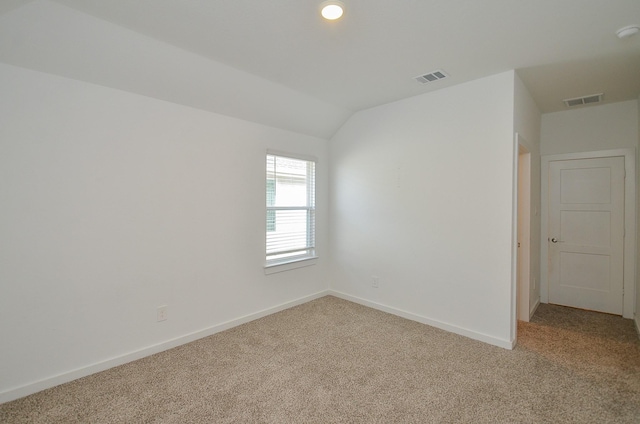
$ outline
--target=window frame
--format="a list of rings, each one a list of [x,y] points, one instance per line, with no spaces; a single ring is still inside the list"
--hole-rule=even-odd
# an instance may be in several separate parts
[[[318,257],[316,253],[315,236],[317,229],[317,207],[316,203],[317,195],[317,187],[318,159],[313,156],[296,154],[268,149],[264,157],[265,161],[265,188],[264,192],[266,197],[264,202],[265,208],[264,219],[265,249],[265,261],[264,266],[265,274],[270,274],[308,266],[316,264]],[[304,207],[285,207],[267,206],[269,181],[266,177],[268,156],[272,156],[314,163],[313,170],[313,193],[309,190],[308,185],[310,181],[310,176],[308,173],[305,181],[307,188],[307,193],[308,199],[312,196],[314,201],[308,201],[308,205]],[[268,233],[275,230],[276,226],[275,221],[271,229],[269,225],[270,211],[279,210],[305,210],[313,215],[313,219],[307,218],[307,229],[306,234],[306,238],[313,237],[314,244],[307,239],[307,246],[311,245],[307,254],[278,259],[267,260],[267,243]],[[308,166],[307,173],[310,171]]]

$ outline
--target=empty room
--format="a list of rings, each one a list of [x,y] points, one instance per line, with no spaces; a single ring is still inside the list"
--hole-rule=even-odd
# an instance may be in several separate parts
[[[451,0],[329,0],[1,0],[0,5],[0,423],[636,423],[640,422],[640,288],[638,238],[640,111],[640,4],[639,0]]]

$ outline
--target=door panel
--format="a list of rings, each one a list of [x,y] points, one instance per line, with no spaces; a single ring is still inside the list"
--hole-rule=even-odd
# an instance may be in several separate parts
[[[604,245],[609,246],[611,237],[610,231],[610,227],[607,223],[611,221],[611,215],[609,211],[560,211],[560,239],[566,242],[568,241],[577,245],[597,246]]]
[[[560,169],[560,176],[562,181],[561,190],[561,202],[564,204],[609,204],[611,200],[610,195],[611,175],[610,168],[588,168],[584,169]]]
[[[549,302],[552,303],[621,315],[623,303],[624,209],[624,157],[611,157],[607,158],[569,160],[549,162]]]
[[[606,292],[609,290],[610,275],[610,265],[609,256],[605,254],[589,254],[570,252],[561,252],[560,257],[561,267],[560,283],[562,287],[570,288],[596,290]]]

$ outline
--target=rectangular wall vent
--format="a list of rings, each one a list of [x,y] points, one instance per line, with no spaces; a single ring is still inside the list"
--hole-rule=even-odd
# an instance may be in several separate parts
[[[564,99],[563,101],[567,107],[572,107],[597,103],[601,102],[602,100],[603,93],[598,93],[600,94],[595,94],[576,98],[568,99]]]
[[[423,84],[424,84],[440,80],[448,77],[449,75],[445,72],[441,70],[438,70],[413,78],[417,81]]]

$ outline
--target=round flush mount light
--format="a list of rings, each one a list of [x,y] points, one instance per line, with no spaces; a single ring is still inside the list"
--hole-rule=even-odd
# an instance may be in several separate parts
[[[630,25],[625,27],[621,28],[616,31],[616,36],[617,34],[618,38],[622,39],[630,37],[634,35],[640,31],[640,25]]]
[[[334,20],[338,19],[343,16],[344,10],[344,4],[339,1],[326,1],[320,4],[321,15],[328,20]]]

